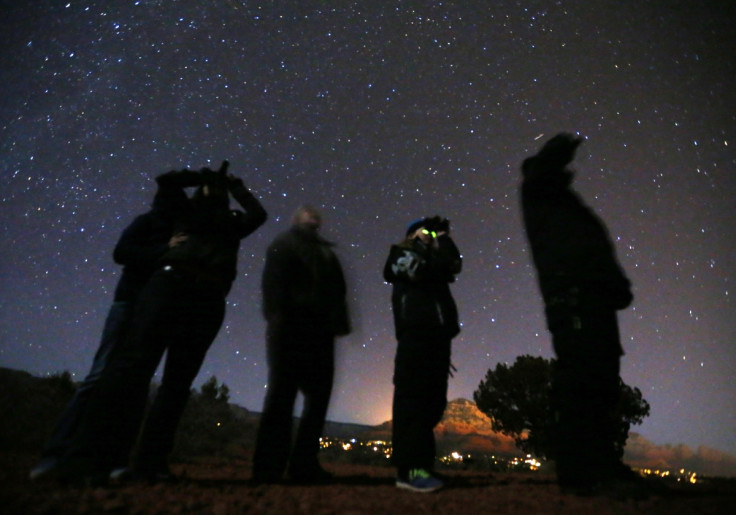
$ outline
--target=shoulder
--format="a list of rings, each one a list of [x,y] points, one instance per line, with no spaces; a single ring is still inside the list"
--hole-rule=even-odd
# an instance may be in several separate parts
[[[285,249],[294,247],[296,243],[296,235],[292,231],[288,230],[277,235],[271,242],[268,247],[268,251],[274,250]]]
[[[149,211],[142,214],[137,215],[126,227],[125,231],[130,231],[141,230],[145,228],[150,226],[157,218],[157,214],[153,211]]]

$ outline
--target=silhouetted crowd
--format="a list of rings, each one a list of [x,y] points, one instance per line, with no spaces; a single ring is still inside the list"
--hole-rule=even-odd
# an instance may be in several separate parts
[[[240,243],[268,220],[266,210],[240,179],[229,173],[227,160],[219,170],[173,171],[159,175],[151,210],[138,216],[123,232],[112,256],[123,268],[90,372],[72,398],[43,450],[41,461],[31,472],[31,479],[49,478],[61,481],[103,484],[110,480],[173,481],[168,459],[191,386],[225,318],[225,300],[235,279]],[[583,138],[561,132],[521,164],[521,209],[556,356],[550,402],[555,416],[551,447],[560,489],[583,495],[604,491],[609,485],[634,484],[638,481],[615,448],[621,346],[616,312],[632,303],[631,285],[617,261],[613,244],[603,223],[572,189],[574,174],[569,166]],[[266,340],[268,383],[254,451],[252,477],[254,483],[296,482],[319,483],[332,479],[318,461],[319,443],[333,387],[335,339],[351,332],[345,277],[333,243],[321,237],[322,216],[319,210],[307,204],[296,209],[289,227],[269,244],[262,276],[262,313],[267,323]],[[382,278],[392,285],[391,301],[397,342],[393,381],[393,465],[397,468],[396,487],[418,492],[432,492],[445,485],[434,469],[436,450],[433,430],[446,410],[452,340],[460,331],[458,311],[450,287],[462,268],[462,257],[450,234],[450,221],[440,216],[425,216],[407,224],[402,241],[390,246]],[[163,377],[150,407],[146,413],[150,382],[165,354]],[[291,421],[298,393],[304,396],[304,409],[294,439]]]

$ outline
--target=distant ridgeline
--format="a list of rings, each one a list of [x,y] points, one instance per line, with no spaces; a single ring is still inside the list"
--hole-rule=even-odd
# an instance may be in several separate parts
[[[77,387],[68,373],[40,378],[25,372],[0,367],[0,451],[39,453],[58,418]],[[259,414],[228,402],[228,388],[212,378],[198,390],[193,392],[179,428],[173,459],[181,459],[202,456],[238,457],[251,454],[259,418]],[[449,402],[443,418],[436,428],[438,456],[501,456],[512,459],[520,455],[512,437],[493,431],[491,420],[477,408],[474,402],[466,399],[456,399]],[[637,468],[676,472],[685,469],[709,476],[736,477],[736,458],[716,450],[700,447],[695,452],[686,446],[655,445],[637,433],[631,433],[625,451],[624,461]],[[324,431],[325,437],[343,441],[383,442],[390,449],[391,421],[374,426],[327,421]],[[341,460],[349,459],[348,455],[339,455]],[[388,459],[374,462],[388,464]],[[333,455],[325,452],[325,458]]]

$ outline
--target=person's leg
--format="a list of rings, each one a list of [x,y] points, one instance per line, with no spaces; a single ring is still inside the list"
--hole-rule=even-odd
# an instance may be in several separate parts
[[[168,474],[168,457],[172,450],[177,428],[190,394],[192,384],[198,373],[207,353],[221,326],[224,316],[224,300],[220,294],[200,288],[189,287],[180,292],[177,300],[172,299],[172,317],[167,323],[168,345],[163,378],[143,427],[141,434],[135,467],[136,471],[145,474]]]
[[[596,352],[588,359],[585,365],[587,372],[585,376],[587,394],[586,403],[588,411],[587,421],[590,432],[590,454],[592,459],[591,468],[600,481],[605,481],[615,476],[620,470],[622,464],[616,446],[620,426],[616,411],[620,395],[620,342],[617,318],[615,311],[605,310],[598,310],[587,313],[582,321],[585,338],[595,345]]]
[[[108,313],[103,330],[99,347],[95,355],[90,371],[76,391],[60,417],[52,433],[44,447],[42,455],[42,463],[32,472],[32,476],[38,476],[46,470],[50,470],[67,450],[77,429],[80,418],[86,407],[92,392],[99,380],[106,365],[112,349],[124,339],[132,317],[133,306],[131,302],[119,301],[112,304]]]
[[[318,462],[319,440],[322,434],[327,413],[333,385],[334,371],[334,341],[332,335],[317,335],[311,343],[312,350],[304,354],[301,363],[301,369],[298,375],[299,379],[299,386],[304,395],[304,407],[300,422],[294,447],[290,460],[289,471],[294,479],[319,480],[319,476],[324,474]]]
[[[438,352],[445,346],[436,346],[431,338],[424,338],[423,350],[413,349],[404,342],[400,342],[397,354],[394,382],[395,386],[393,410],[394,421],[392,462],[397,468],[396,487],[416,492],[431,492],[443,487],[445,482],[434,476],[433,472],[436,455],[434,427],[441,419],[446,405],[447,377],[449,370],[449,353]]]
[[[80,420],[79,428],[66,458],[66,472],[70,475],[98,474],[120,465],[119,456],[128,456],[135,441],[145,408],[150,380],[165,350],[165,341],[161,332],[160,317],[165,316],[170,290],[170,286],[164,278],[154,275],[142,292],[136,305],[128,336],[114,349],[84,412]]]
[[[591,487],[596,481],[590,468],[589,444],[591,436],[589,432],[590,420],[590,393],[585,376],[587,371],[584,363],[575,358],[558,357],[553,374],[552,393],[556,424],[554,431],[555,450],[554,455],[559,485],[567,487]],[[582,454],[579,449],[587,449]]]
[[[420,413],[417,413],[418,400],[410,388],[406,388],[404,382],[395,382],[392,409],[392,440],[393,450],[390,462],[397,468],[398,475],[403,477],[407,475],[410,469],[420,467],[420,460],[417,456],[417,446],[424,447],[420,442],[422,430],[422,425],[419,420]]]
[[[295,378],[296,363],[285,347],[289,344],[285,335],[277,334],[270,328],[267,337],[269,369],[268,384],[257,435],[253,461],[253,479],[257,481],[277,481],[281,479],[285,471],[290,453],[294,405],[297,393],[297,384]]]
[[[615,313],[603,312],[584,313],[566,331],[564,326],[554,334],[554,342],[557,359],[553,370],[551,400],[556,422],[553,429],[554,455],[560,485],[575,488],[589,488],[601,482],[618,461],[615,446],[617,426],[613,412],[618,399],[619,389],[619,344],[616,326]],[[588,449],[585,453],[578,452],[580,448]]]
[[[424,405],[425,405],[423,425],[425,436],[424,450],[422,452],[423,457],[421,461],[423,467],[432,470],[436,459],[436,446],[434,430],[435,426],[442,420],[447,404],[448,375],[449,371],[449,360],[445,361],[441,359],[428,366],[428,375],[426,384]]]
[[[591,454],[597,458],[594,465],[602,480],[612,479],[619,470],[620,458],[616,449],[617,434],[619,430],[619,425],[616,419],[616,408],[620,394],[619,357],[610,357],[606,359],[599,359],[595,365],[595,378],[591,380],[590,425],[597,429],[593,432],[591,444]]]
[[[447,380],[449,369],[449,342],[427,336],[422,338],[422,342],[412,341],[403,341],[399,343],[395,364],[393,416],[393,450],[392,461],[402,476],[408,469],[419,468],[432,470],[434,465],[436,449],[433,429],[442,417],[446,406]]]

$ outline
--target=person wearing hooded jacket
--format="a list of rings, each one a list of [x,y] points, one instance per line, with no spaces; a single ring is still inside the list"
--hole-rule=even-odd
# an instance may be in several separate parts
[[[178,424],[190,393],[191,385],[224,319],[226,296],[236,275],[237,256],[241,240],[253,232],[265,222],[267,215],[260,203],[245,187],[240,179],[225,173],[226,161],[220,173],[205,169],[199,172],[185,170],[166,173],[156,179],[163,196],[182,195],[185,187],[197,187],[193,197],[173,212],[173,245],[157,260],[157,267],[138,297],[128,337],[114,352],[101,378],[98,390],[91,400],[72,450],[68,455],[62,475],[71,478],[105,476],[116,464],[110,461],[109,456],[129,453],[143,418],[150,381],[165,351],[166,359],[162,381],[141,431],[136,459],[132,462],[132,476],[149,480],[166,480],[172,477],[167,463]],[[243,211],[229,209],[229,194],[242,206]]]
[[[447,402],[448,377],[451,372],[451,341],[460,331],[457,308],[449,287],[461,270],[462,258],[449,233],[449,221],[438,216],[415,221],[408,226],[404,242],[392,246],[383,270],[383,278],[392,285],[392,307],[398,344],[395,359],[393,409],[393,447],[392,462],[397,468],[397,487],[419,492],[428,492],[443,487],[443,482],[432,474],[436,450],[433,428],[442,418]]]
[[[568,133],[561,133],[547,141],[537,154],[524,160],[522,165],[521,202],[523,220],[544,303],[547,323],[556,357],[552,379],[551,404],[555,417],[552,440],[558,483],[564,489],[585,492],[614,481],[631,477],[630,469],[624,466],[614,444],[618,430],[614,413],[620,390],[620,358],[623,354],[616,312],[629,306],[633,299],[630,282],[616,259],[614,246],[603,223],[571,188],[574,172],[568,167],[583,139]]]
[[[330,480],[330,474],[321,467],[318,461],[319,445],[332,391],[334,372],[334,342],[336,337],[348,334],[351,329],[346,299],[346,285],[342,267],[333,249],[334,245],[319,235],[323,217],[315,207],[301,206],[294,214],[290,229],[278,235],[268,247],[262,279],[263,315],[267,322],[266,346],[269,370],[267,390],[257,436],[253,462],[253,480],[257,483],[280,482],[286,472],[292,481],[304,483],[318,483]],[[292,442],[292,422],[295,399],[298,392],[304,395],[304,406],[296,436]]]
[[[139,294],[157,267],[158,261],[169,248],[177,244],[179,240],[172,238],[173,228],[173,214],[188,200],[183,192],[158,190],[154,198],[151,210],[136,217],[123,232],[113,251],[113,260],[124,267],[116,287],[112,304],[109,309],[103,328],[99,346],[94,356],[90,371],[76,390],[57,422],[43,449],[41,460],[30,472],[30,479],[39,479],[53,472],[60,458],[68,451],[79,424],[80,419],[114,349],[125,337],[130,326],[135,305]],[[127,463],[127,456],[118,456],[110,459],[121,467]]]

